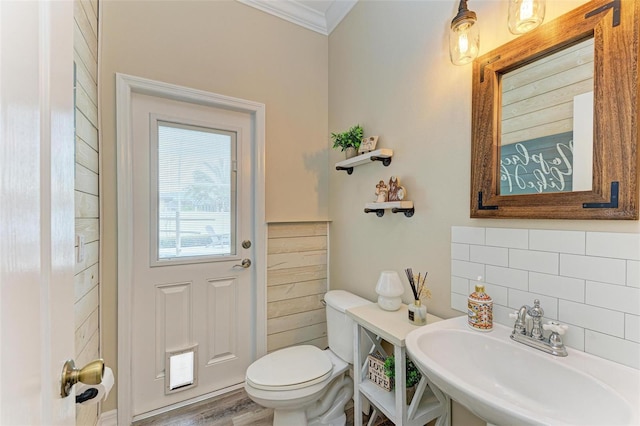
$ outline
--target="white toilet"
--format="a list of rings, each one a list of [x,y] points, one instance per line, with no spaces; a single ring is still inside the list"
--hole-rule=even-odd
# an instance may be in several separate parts
[[[353,383],[347,372],[353,361],[353,321],[347,317],[345,310],[352,307],[373,303],[344,290],[333,290],[325,294],[328,341],[330,347],[324,351],[314,346],[307,345],[295,346],[273,352],[257,360],[249,366],[246,373],[245,390],[251,399],[262,406],[274,409],[274,425],[279,426],[327,425],[342,426],[346,423],[345,405],[353,396]]]

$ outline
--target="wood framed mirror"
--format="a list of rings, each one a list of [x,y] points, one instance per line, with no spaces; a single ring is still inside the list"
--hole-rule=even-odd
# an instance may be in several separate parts
[[[640,2],[633,0],[593,0],[554,20],[476,59],[473,65],[471,189],[471,218],[638,219],[640,153],[638,149],[638,106],[640,87],[638,58],[640,47]]]

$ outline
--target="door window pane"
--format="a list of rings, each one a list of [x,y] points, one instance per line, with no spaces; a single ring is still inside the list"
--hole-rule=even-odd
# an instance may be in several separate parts
[[[235,255],[235,222],[236,188],[235,180],[236,148],[236,133],[157,120],[157,259]]]

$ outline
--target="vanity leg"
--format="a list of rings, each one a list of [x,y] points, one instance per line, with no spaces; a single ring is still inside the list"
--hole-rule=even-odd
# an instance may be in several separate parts
[[[395,370],[395,402],[396,424],[405,425],[407,422],[406,395],[406,389],[405,385],[406,381],[406,360],[405,349],[399,346],[394,346]]]
[[[354,392],[353,398],[354,402],[354,426],[361,426],[363,421],[362,410],[362,398],[360,394],[360,384],[362,380],[362,363],[363,361],[360,354],[361,328],[358,323],[354,323],[354,357],[353,370]]]

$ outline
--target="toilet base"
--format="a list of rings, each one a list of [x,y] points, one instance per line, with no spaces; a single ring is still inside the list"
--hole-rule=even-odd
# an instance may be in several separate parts
[[[294,411],[278,409],[279,410],[274,410],[274,415],[273,426],[289,426],[298,425],[303,426],[308,424],[306,414],[304,410],[294,410]]]
[[[342,415],[334,419],[327,421],[322,421],[322,419],[318,419],[318,418],[308,422],[308,426],[345,426],[346,424],[346,414],[343,413]]]

